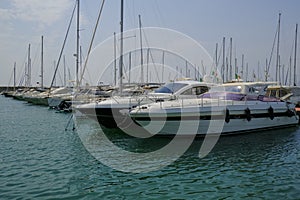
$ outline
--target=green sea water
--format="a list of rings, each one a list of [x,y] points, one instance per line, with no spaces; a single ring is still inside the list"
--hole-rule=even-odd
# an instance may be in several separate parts
[[[118,171],[105,165],[100,161],[96,159],[87,151],[80,138],[77,131],[65,130],[67,124],[71,114],[58,113],[45,107],[36,106],[23,102],[0,96],[0,199],[300,199],[300,127],[240,135],[221,137],[211,152],[206,157],[199,159],[198,154],[203,139],[197,138],[186,152],[177,160],[165,167],[145,173],[134,173]],[[170,139],[166,138],[152,138],[145,141],[138,140],[111,132],[110,141],[124,149],[131,151],[149,151],[154,148],[158,148],[168,143]]]

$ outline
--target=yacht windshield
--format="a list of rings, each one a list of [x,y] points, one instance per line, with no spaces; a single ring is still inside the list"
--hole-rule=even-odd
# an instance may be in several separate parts
[[[159,88],[154,91],[156,93],[174,93],[181,89],[182,88],[188,85],[189,84],[179,83],[169,83]]]

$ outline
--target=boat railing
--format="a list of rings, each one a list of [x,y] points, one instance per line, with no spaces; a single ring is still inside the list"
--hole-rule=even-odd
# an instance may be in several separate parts
[[[183,108],[189,106],[195,106],[195,105],[203,107],[209,104],[210,101],[211,105],[221,107],[219,106],[236,105],[252,105],[252,103],[256,101],[259,102],[265,102],[268,104],[272,103],[273,102],[283,102],[286,100],[282,99],[274,98],[270,99],[264,96],[260,97],[258,96],[256,99],[251,97],[249,98],[248,99],[246,95],[245,98],[239,100],[231,99],[224,99],[224,97],[208,98],[201,96],[193,99],[178,98],[178,103],[177,105]],[[169,104],[164,104],[169,101],[165,101],[163,102],[159,102],[160,104],[160,108],[163,108]]]

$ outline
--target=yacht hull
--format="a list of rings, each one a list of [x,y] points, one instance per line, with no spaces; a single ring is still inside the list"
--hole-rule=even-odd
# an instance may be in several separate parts
[[[225,135],[232,134],[254,132],[260,130],[267,130],[288,127],[297,125],[299,120],[294,108],[289,108],[285,102],[261,103],[252,102],[248,105],[230,105],[217,107],[217,105],[204,107],[197,106],[170,108],[172,107],[165,108],[162,106],[161,108],[153,106],[145,109],[135,109],[130,114],[133,120],[138,124],[146,129],[150,133],[154,135],[192,135],[221,134]]]

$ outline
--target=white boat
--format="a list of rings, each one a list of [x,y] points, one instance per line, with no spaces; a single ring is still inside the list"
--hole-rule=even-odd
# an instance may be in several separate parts
[[[50,91],[48,101],[48,106],[51,108],[57,108],[63,100],[64,101],[71,101],[72,99],[72,88],[66,87],[59,87],[61,88],[56,88],[52,90],[54,91]]]
[[[96,120],[103,126],[107,128],[119,128],[123,129],[128,127],[134,123],[128,115],[129,111],[137,106],[146,104],[154,102],[160,102],[168,100],[174,100],[180,98],[195,98],[196,96],[208,91],[209,88],[216,84],[202,82],[192,81],[177,81],[168,83],[161,87],[147,94],[140,95],[124,96],[114,96],[103,101],[80,105],[75,107],[75,109],[86,115],[86,116]]]
[[[24,98],[26,101],[35,105],[39,105],[48,106],[48,103],[49,91],[43,91],[45,92],[39,91],[35,93],[32,93],[32,94],[25,97]]]
[[[271,97],[279,98],[283,100],[287,100],[295,104],[299,107],[300,107],[300,87],[298,86],[285,86],[278,85],[274,86],[269,86],[267,89],[266,96]]]
[[[251,132],[261,130],[280,128],[291,126],[296,126],[298,123],[298,117],[295,111],[295,104],[275,98],[266,97],[261,95],[254,96],[253,94],[249,94],[237,92],[227,92],[232,85],[225,84],[223,90],[216,90],[221,88],[220,87],[212,89],[211,91],[202,95],[196,99],[191,99],[161,102],[140,106],[131,110],[130,115],[133,120],[151,134],[166,135],[194,135],[217,134],[231,134]]]

